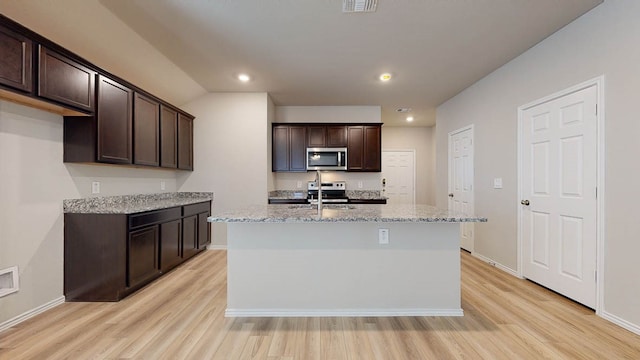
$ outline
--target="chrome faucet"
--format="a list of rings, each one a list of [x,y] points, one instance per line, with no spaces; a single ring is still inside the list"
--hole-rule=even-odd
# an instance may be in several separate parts
[[[322,211],[322,196],[321,175],[320,170],[316,170],[316,176],[315,180],[317,187],[318,191],[317,202],[318,215],[321,215]]]

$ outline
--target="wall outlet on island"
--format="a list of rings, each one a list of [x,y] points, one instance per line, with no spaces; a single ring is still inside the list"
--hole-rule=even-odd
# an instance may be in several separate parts
[[[93,182],[92,183],[92,194],[99,194],[100,192],[100,182],[96,181],[95,181]]]
[[[163,179],[161,182],[160,180],[160,189],[162,190],[166,190],[166,183]]]
[[[357,184],[358,189],[362,189],[363,187],[363,183],[362,181],[358,181]]]
[[[389,244],[389,229],[383,228],[379,228],[379,244],[385,245],[383,244]]]
[[[297,181],[297,185],[296,185],[298,189],[302,188],[302,181]]]

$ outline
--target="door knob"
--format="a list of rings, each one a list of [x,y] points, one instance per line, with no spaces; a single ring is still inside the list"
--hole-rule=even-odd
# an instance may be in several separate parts
[[[452,198],[454,197],[454,194],[453,193],[449,193],[448,196]]]
[[[530,204],[529,200],[522,200],[521,203],[522,205],[529,206]]]

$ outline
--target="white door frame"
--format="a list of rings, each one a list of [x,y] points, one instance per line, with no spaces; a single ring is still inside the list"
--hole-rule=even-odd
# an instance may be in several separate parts
[[[597,124],[597,163],[596,186],[597,190],[596,207],[597,226],[596,235],[596,309],[596,314],[600,315],[603,310],[604,300],[604,263],[605,235],[604,229],[605,177],[605,142],[604,125],[605,121],[604,100],[604,75],[595,78],[518,107],[518,150],[518,164],[517,168],[518,174],[518,203],[523,197],[523,173],[522,164],[523,160],[522,125],[524,118],[524,111],[541,104],[587,88],[595,85],[597,94],[596,104],[597,108],[596,118]],[[523,260],[522,207],[518,206],[517,219],[517,240],[518,256],[517,273],[519,277],[524,278],[523,271]]]
[[[475,213],[475,134],[474,125],[470,123],[470,125],[457,129],[448,133],[448,155],[448,193],[452,193],[452,149],[451,147],[452,143],[451,138],[458,133],[470,130],[472,141],[473,167],[472,165],[473,174],[472,176],[471,193],[473,207],[472,212]],[[475,228],[472,232],[472,245],[471,254],[475,254]],[[450,208],[450,200],[448,197],[447,202],[447,208]],[[471,226],[473,226],[473,223],[467,223]]]
[[[416,189],[417,185],[416,180],[417,176],[416,159],[416,150],[414,149],[382,149],[382,152],[409,152],[413,153],[413,162],[412,166],[413,170],[413,204],[416,204]]]

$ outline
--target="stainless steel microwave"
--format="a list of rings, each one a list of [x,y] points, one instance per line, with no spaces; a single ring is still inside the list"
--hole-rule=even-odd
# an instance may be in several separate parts
[[[347,148],[307,148],[306,165],[307,170],[347,170]]]

